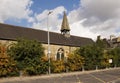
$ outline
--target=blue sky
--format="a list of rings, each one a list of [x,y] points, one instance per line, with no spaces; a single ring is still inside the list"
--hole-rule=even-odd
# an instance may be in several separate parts
[[[63,12],[66,11],[71,31],[71,35],[74,35],[84,37],[88,37],[94,39],[96,39],[97,36],[100,35],[104,38],[104,37],[109,38],[110,35],[120,36],[120,0],[0,0],[0,22],[3,23],[14,25],[27,27],[30,28],[43,30],[47,30],[46,24],[47,20],[47,15],[49,11],[53,11],[54,12],[50,15],[49,16],[49,23],[50,31],[60,33],[61,24],[63,15]]]
[[[76,6],[76,9],[79,5],[80,0],[79,2],[79,0],[33,0],[33,5],[31,7],[34,12],[39,13],[45,10],[45,9],[49,9],[47,10],[53,9],[59,6],[63,6],[69,11],[73,10]]]
[[[79,7],[80,0],[67,0],[69,1],[63,0],[31,0],[32,2],[32,6],[31,4],[30,8],[32,11],[33,13],[29,16],[35,16],[33,15],[41,13],[45,10],[51,10],[55,8],[60,6],[64,6],[67,11],[68,12],[69,12]],[[23,19],[18,21],[14,20],[12,19],[14,18],[3,21],[8,24],[11,24],[21,26],[30,27],[33,25],[29,23],[28,24],[27,19]]]

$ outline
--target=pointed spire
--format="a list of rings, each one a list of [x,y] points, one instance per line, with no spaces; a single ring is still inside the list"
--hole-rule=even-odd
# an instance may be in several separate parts
[[[61,33],[66,37],[70,37],[70,29],[69,25],[65,11],[64,12],[63,21],[62,22],[61,29]]]
[[[70,29],[69,25],[65,11],[64,10],[64,14],[62,23],[61,28],[61,32],[64,31],[70,31]]]

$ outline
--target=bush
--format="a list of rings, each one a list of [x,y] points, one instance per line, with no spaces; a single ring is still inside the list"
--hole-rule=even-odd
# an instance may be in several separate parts
[[[9,55],[15,60],[17,64],[17,68],[25,74],[30,75],[37,75],[43,73],[42,66],[44,66],[40,64],[43,64],[41,58],[42,56],[43,58],[44,53],[44,49],[41,44],[42,43],[40,43],[35,40],[19,39],[18,38],[17,43],[15,43],[11,44],[11,46],[8,51]]]
[[[18,71],[16,66],[16,62],[7,54],[7,46],[4,44],[5,45],[1,44],[0,45],[0,77],[14,76],[18,75]]]
[[[64,62],[63,60],[58,60],[56,61],[52,60],[51,63],[52,61],[51,68],[52,72],[55,73],[60,73],[65,71],[65,67]]]
[[[82,67],[84,63],[84,58],[79,55],[75,54],[70,54],[68,55],[67,64],[67,69],[70,71],[76,71],[81,70]]]

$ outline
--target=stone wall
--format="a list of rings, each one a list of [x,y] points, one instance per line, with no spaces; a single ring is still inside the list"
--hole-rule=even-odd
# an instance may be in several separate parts
[[[62,45],[51,45],[50,43],[50,49],[51,53],[50,54],[53,59],[56,59],[56,56],[59,48],[65,49],[64,50],[64,56],[67,57],[68,53],[72,53],[77,47],[66,46]],[[5,44],[7,45],[5,46],[9,46],[11,43],[15,43],[15,41],[5,40],[0,40],[0,43]],[[45,49],[45,54],[47,57],[48,49],[48,44],[42,44]]]
[[[52,58],[56,59],[56,55],[58,51],[59,47],[60,48],[64,49],[64,54],[66,58],[68,54],[68,53],[72,53],[77,47],[66,46],[62,45],[50,45],[50,50],[51,54],[50,52]],[[48,45],[47,44],[43,44],[43,46],[45,49],[45,54],[47,57],[48,49]]]
[[[8,46],[13,43],[15,43],[15,41],[7,40],[0,40],[1,45],[2,44],[6,44],[4,45]]]

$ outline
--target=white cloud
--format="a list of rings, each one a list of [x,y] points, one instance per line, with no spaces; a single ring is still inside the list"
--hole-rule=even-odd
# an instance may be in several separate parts
[[[86,32],[88,29],[90,33],[87,34],[90,34],[92,33],[97,36],[96,34],[99,34],[105,37],[107,37],[112,34],[118,35],[120,33],[116,31],[119,30],[120,32],[120,1],[118,0],[81,0],[80,7],[77,9],[70,12],[68,16],[70,21],[72,22],[70,23],[75,23],[75,24],[79,21],[83,19],[87,19],[82,23],[81,24],[83,28],[85,28],[83,32]],[[92,38],[91,34],[90,36],[88,36]],[[74,34],[76,34],[75,32]]]
[[[96,35],[100,35],[96,33],[96,34],[91,32],[88,28],[83,28],[85,27],[81,24],[87,19],[83,19],[83,20],[76,22],[75,22],[69,26],[71,26],[71,34],[74,35],[80,36],[83,37],[89,37],[87,38],[91,37],[94,41],[96,37]]]
[[[86,0],[81,0],[79,8],[73,10],[68,12],[68,20],[70,24],[71,30],[71,34],[79,36],[88,37],[95,39],[98,35],[100,35],[104,37],[108,37],[113,34],[118,35],[120,30],[120,1],[118,0]],[[47,19],[47,13],[50,11],[54,11],[49,17],[49,27],[51,27],[51,31],[55,31],[58,32],[60,28],[61,22],[62,19],[58,17],[64,14],[62,12],[66,9],[62,6],[61,6],[51,10],[46,10],[41,13],[42,14],[38,14],[34,17],[36,17],[37,22],[34,23],[34,27],[37,28],[46,30],[47,24],[46,17]],[[119,30],[118,32],[116,31]]]
[[[28,16],[33,12],[30,10],[30,7],[33,2],[30,0],[18,0],[20,1],[16,0],[0,0],[0,22],[3,22],[9,19],[13,19],[11,20],[16,19],[14,20],[21,19],[28,19],[28,20],[32,18]]]
[[[65,8],[62,6],[60,6],[54,9],[50,10],[45,10],[41,13],[39,14],[35,14],[35,22],[33,23],[33,27],[36,29],[40,29],[47,30],[47,20],[48,22],[48,28],[49,26],[51,31],[58,32],[58,30],[61,28],[57,27],[61,24],[61,20],[60,17],[63,16],[63,11],[65,11]],[[52,11],[52,12],[48,17],[48,14],[51,10]]]

